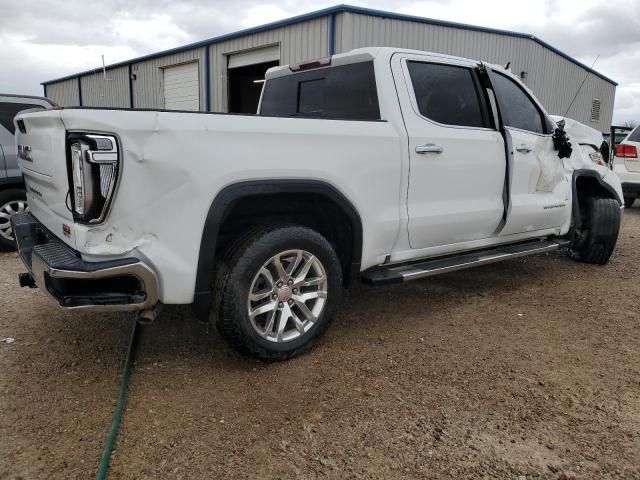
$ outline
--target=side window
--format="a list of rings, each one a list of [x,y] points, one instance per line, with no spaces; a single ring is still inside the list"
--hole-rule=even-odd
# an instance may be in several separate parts
[[[464,67],[411,61],[407,64],[419,111],[423,116],[442,124],[471,127],[486,127],[472,69]]]
[[[638,127],[637,127],[631,132],[626,140],[636,142],[640,142],[640,126]]]
[[[361,62],[352,64],[316,69],[275,78],[266,82],[263,93],[260,114],[272,116],[293,116],[353,120],[380,120],[380,115],[373,62]]]
[[[34,108],[44,109],[42,106],[33,104],[13,103],[0,103],[0,124],[6,129],[13,135],[15,134],[15,126],[13,122],[15,116],[21,111]]]
[[[542,134],[546,133],[541,112],[528,96],[517,84],[507,77],[496,72],[492,79],[495,92],[498,97],[504,124],[508,126],[536,133]]]

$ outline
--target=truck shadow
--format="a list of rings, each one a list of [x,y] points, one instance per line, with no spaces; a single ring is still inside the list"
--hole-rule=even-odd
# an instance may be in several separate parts
[[[347,290],[335,319],[327,333],[326,339],[321,341],[317,348],[328,342],[338,342],[348,344],[362,342],[364,332],[390,333],[404,327],[413,328],[420,323],[431,323],[441,321],[437,314],[454,309],[462,303],[488,299],[495,296],[504,296],[521,289],[546,287],[562,280],[562,271],[576,264],[559,253],[553,253],[457,272],[403,284],[380,287],[373,287],[357,284]],[[154,323],[143,328],[140,358],[151,362],[165,362],[189,357],[189,362],[244,370],[254,368],[263,362],[244,357],[228,347],[213,325],[200,324],[192,314],[190,307],[180,306],[166,306]]]

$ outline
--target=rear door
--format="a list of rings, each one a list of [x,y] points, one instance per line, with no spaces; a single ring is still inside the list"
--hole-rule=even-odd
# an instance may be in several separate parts
[[[407,195],[409,242],[412,249],[422,249],[487,238],[495,235],[504,214],[503,191],[506,164],[503,138],[493,126],[488,110],[486,98],[478,80],[477,66],[470,62],[452,61],[418,55],[396,54],[392,60],[392,68],[398,89],[403,117],[407,131],[410,162],[409,183]]]
[[[486,67],[492,86],[507,144],[508,162],[508,177],[507,181],[508,201],[506,222],[500,232],[501,236],[548,229],[562,226],[571,215],[571,187],[563,172],[563,163],[554,148],[552,139],[553,125],[539,105],[525,89],[510,77]]]
[[[16,178],[22,175],[17,162],[17,154],[15,138],[15,132],[14,117],[20,112],[29,109],[37,108],[38,109],[45,109],[42,105],[31,103],[27,103],[22,99],[16,98],[15,101],[9,100],[4,100],[0,102],[0,142],[2,146],[1,152],[4,154],[4,163],[0,162],[0,166],[4,169],[0,177]],[[0,161],[3,155],[0,152]]]
[[[11,153],[15,154],[14,136],[9,134],[9,133],[0,123],[0,178],[6,178],[7,176],[5,158],[4,150],[7,149],[7,154]]]
[[[640,159],[638,156],[638,152],[640,152],[640,127],[636,127],[623,142],[620,143],[623,145],[630,145],[635,147],[635,149],[621,148],[616,149],[617,152],[620,151],[624,160],[625,166],[628,171],[640,173]]]

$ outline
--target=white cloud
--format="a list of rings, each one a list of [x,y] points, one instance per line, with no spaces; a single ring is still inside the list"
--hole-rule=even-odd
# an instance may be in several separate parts
[[[243,28],[246,28],[287,18],[290,15],[283,9],[277,5],[270,4],[266,5],[257,5],[248,9],[242,21]]]
[[[168,14],[153,14],[148,18],[135,18],[129,15],[125,17],[117,17],[110,22],[109,29],[117,34],[116,37],[119,43],[130,45],[141,50],[150,49],[153,51],[158,51],[171,48],[181,44],[189,43],[192,39],[192,35],[180,28]]]
[[[232,4],[226,0],[103,0],[97,3],[80,0],[0,0],[0,66],[0,91],[18,93],[42,94],[39,82],[84,70],[100,67],[103,53],[108,64],[323,8],[339,3],[329,0],[234,0]],[[604,5],[601,0],[540,0],[527,2],[508,0],[362,0],[357,3],[361,6],[452,21],[532,33],[570,55],[590,64],[597,54],[601,54],[595,69],[620,83],[617,93],[614,120],[620,121],[640,118],[640,89],[638,74],[640,70],[640,3],[636,0],[610,0]]]

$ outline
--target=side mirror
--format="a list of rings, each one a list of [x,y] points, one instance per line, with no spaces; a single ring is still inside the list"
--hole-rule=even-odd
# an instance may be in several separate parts
[[[599,149],[604,161],[608,164],[610,161],[610,146],[606,140],[604,140],[601,145]]]

